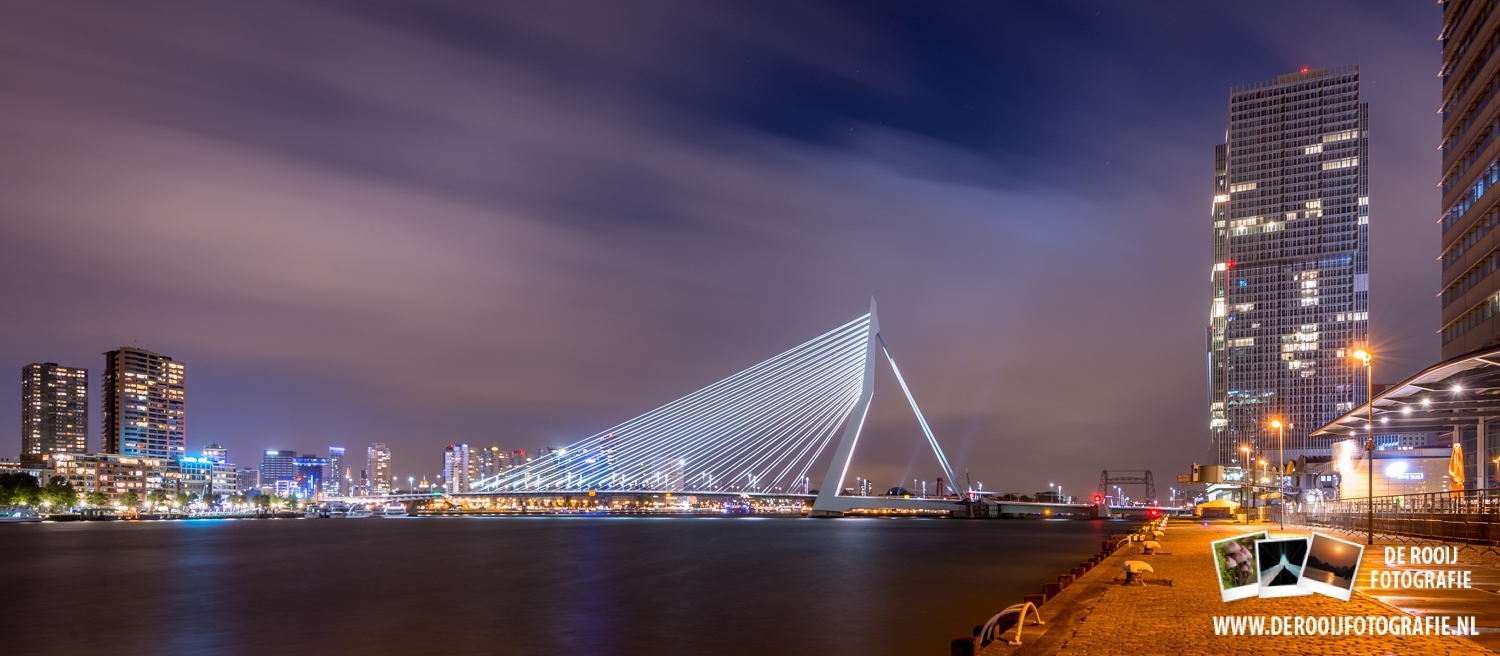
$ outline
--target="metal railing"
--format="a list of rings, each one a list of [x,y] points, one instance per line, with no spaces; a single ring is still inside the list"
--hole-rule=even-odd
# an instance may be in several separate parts
[[[1467,545],[1500,546],[1500,487],[1487,489],[1383,496],[1371,499],[1356,497],[1313,504],[1300,504],[1287,509],[1286,520],[1289,525],[1336,530],[1353,534],[1363,534],[1373,529],[1373,533],[1395,541],[1433,541],[1459,543]],[[1373,519],[1369,516],[1373,505]]]

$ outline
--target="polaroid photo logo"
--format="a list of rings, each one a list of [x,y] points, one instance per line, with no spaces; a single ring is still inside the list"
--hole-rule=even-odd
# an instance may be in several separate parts
[[[1268,598],[1320,594],[1349,602],[1366,546],[1315,532],[1308,538],[1271,538],[1263,531],[1218,540],[1212,543],[1222,598],[1225,602],[1252,597]],[[1430,616],[1268,616],[1226,615],[1212,617],[1215,636],[1354,636],[1477,635],[1476,617]],[[1390,572],[1377,569],[1371,572],[1372,585],[1378,580],[1435,582],[1467,579],[1440,572]],[[1458,561],[1456,556],[1431,549],[1417,550],[1412,562],[1445,564]],[[1405,564],[1402,548],[1387,551],[1387,563]]]
[[[1227,602],[1251,597],[1270,598],[1305,595],[1315,593],[1349,601],[1365,546],[1315,532],[1310,538],[1269,538],[1268,532],[1262,531],[1219,540],[1212,543],[1221,592],[1222,601]]]
[[[1219,575],[1219,584],[1223,603],[1259,595],[1259,572],[1254,561],[1255,557],[1255,542],[1269,538],[1267,531],[1263,531],[1219,540],[1211,543]]]

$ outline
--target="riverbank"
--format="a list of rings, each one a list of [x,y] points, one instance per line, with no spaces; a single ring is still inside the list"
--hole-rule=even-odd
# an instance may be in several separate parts
[[[1250,598],[1226,603],[1221,600],[1210,544],[1214,540],[1264,529],[1273,536],[1307,536],[1307,531],[1278,531],[1275,525],[1238,525],[1222,522],[1170,521],[1157,555],[1143,555],[1137,543],[1123,548],[1040,608],[1043,625],[1025,625],[1021,646],[1008,645],[1014,629],[980,652],[982,656],[1037,655],[1158,654],[1317,654],[1340,653],[1453,654],[1493,654],[1474,640],[1452,636],[1428,635],[1270,636],[1216,635],[1215,616],[1315,617],[1320,616],[1397,617],[1406,614],[1399,608],[1359,590],[1346,602],[1319,594],[1271,599]],[[1413,615],[1429,612],[1478,617],[1494,614],[1500,597],[1481,590],[1468,590],[1462,596],[1446,595],[1440,609],[1412,610]],[[1146,561],[1154,570],[1145,586],[1122,586],[1119,580],[1125,560]],[[1367,550],[1365,567],[1383,566],[1383,544]],[[1483,586],[1495,572],[1488,570],[1482,575],[1476,572],[1475,585]],[[1477,639],[1488,643],[1497,635],[1486,631]],[[1475,562],[1469,569],[1483,569],[1483,563]]]

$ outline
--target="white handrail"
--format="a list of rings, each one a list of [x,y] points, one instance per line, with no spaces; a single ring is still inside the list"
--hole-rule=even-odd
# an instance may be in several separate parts
[[[985,624],[980,633],[980,646],[982,647],[998,639],[1001,632],[996,630],[1000,619],[1008,614],[1019,612],[1020,616],[1015,626],[1016,634],[1014,640],[1007,642],[1015,647],[1021,645],[1022,628],[1025,624],[1026,610],[1030,610],[1035,620],[1035,624],[1039,625],[1044,623],[1041,619],[1037,608],[1031,601],[1010,606],[996,614]]]

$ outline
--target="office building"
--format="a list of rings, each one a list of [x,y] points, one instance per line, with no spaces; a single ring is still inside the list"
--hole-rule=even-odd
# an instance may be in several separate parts
[[[190,494],[196,498],[210,500],[214,499],[213,488],[213,469],[216,463],[205,457],[184,456],[171,463],[161,471],[163,486],[169,494]]]
[[[202,456],[207,458],[217,463],[228,463],[227,453],[227,449],[217,444],[209,444],[203,448]]]
[[[329,447],[330,452],[326,477],[323,488],[325,494],[331,496],[342,496],[348,493],[348,485],[346,479],[345,455],[346,449],[342,447]]]
[[[1208,347],[1210,429],[1217,465],[1243,466],[1246,448],[1253,458],[1278,454],[1278,433],[1268,425],[1273,418],[1284,422],[1286,457],[1329,452],[1330,439],[1308,437],[1310,433],[1367,400],[1365,368],[1350,355],[1368,341],[1368,107],[1360,101],[1360,74],[1357,66],[1333,69],[1310,69],[1230,90],[1227,142],[1217,147],[1212,211],[1214,254]]]
[[[103,426],[103,444],[105,452],[163,460],[175,460],[186,455],[185,388],[185,372],[183,364],[156,353],[135,348],[124,347],[106,353],[106,365],[102,382]]]
[[[29,364],[22,369],[22,441],[19,461],[26,466],[40,466],[47,455],[57,453],[85,453],[87,449],[87,370],[78,368],[63,367],[53,363]]]
[[[297,454],[294,450],[267,450],[263,452],[263,460],[260,466],[258,487],[267,492],[275,490],[278,483],[285,483],[289,484],[295,481],[297,477],[296,460]]]
[[[445,448],[443,470],[445,491],[449,493],[468,493],[471,489],[471,482],[476,463],[470,448],[467,444],[450,444]]]
[[[367,492],[376,495],[382,495],[389,494],[392,488],[391,453],[384,443],[373,443],[367,449],[367,465],[366,470],[367,484]]]
[[[258,469],[245,468],[237,470],[235,474],[235,483],[236,491],[240,493],[246,493],[258,490],[260,487],[260,478]]]
[[[314,499],[321,496],[321,492],[327,476],[328,460],[324,458],[308,455],[303,455],[293,459],[293,464],[295,469],[294,488],[295,493],[299,498]]]

